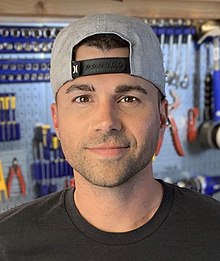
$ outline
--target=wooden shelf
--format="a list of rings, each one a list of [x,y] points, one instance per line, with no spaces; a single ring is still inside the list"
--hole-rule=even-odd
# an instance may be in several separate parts
[[[49,22],[67,22],[75,18],[97,13],[115,13],[143,18],[169,18],[202,19],[208,20],[209,19],[215,20],[220,19],[220,0],[191,0],[187,1],[169,0],[150,0],[152,1],[144,0],[61,0],[18,0],[0,0],[0,22],[26,21]]]

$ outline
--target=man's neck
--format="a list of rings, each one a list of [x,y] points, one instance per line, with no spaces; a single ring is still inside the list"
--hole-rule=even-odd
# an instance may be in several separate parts
[[[133,230],[145,224],[153,217],[160,205],[163,195],[163,189],[161,184],[155,180],[151,174],[144,172],[146,173],[139,173],[129,181],[115,188],[103,188],[92,185],[77,173],[75,174],[76,190],[75,188],[74,198],[76,206],[83,217],[92,225],[101,230],[108,232],[125,232]]]

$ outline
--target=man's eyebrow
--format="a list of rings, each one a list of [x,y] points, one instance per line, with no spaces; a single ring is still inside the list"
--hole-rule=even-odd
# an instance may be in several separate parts
[[[121,86],[117,86],[115,90],[115,93],[124,93],[133,91],[137,91],[147,95],[148,93],[144,88],[138,85],[119,85]]]
[[[78,91],[76,90],[85,91],[91,91],[91,92],[95,91],[94,87],[91,85],[84,84],[76,85],[74,84],[69,87],[68,88],[65,92],[67,94],[73,91]]]

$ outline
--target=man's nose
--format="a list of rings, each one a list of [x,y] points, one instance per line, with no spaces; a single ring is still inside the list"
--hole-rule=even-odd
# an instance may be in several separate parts
[[[94,126],[96,131],[100,131],[107,132],[114,130],[118,130],[118,131],[122,129],[122,121],[121,123],[120,115],[117,109],[116,105],[109,102],[106,102],[99,105],[95,113],[94,122]]]

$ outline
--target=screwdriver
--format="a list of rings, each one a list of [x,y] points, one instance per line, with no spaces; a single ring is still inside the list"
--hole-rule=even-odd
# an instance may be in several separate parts
[[[43,147],[43,155],[44,159],[45,159],[49,160],[50,158],[50,142],[51,144],[50,139],[51,138],[50,131],[50,125],[42,125],[42,131]]]
[[[6,139],[7,141],[11,140],[11,124],[9,118],[9,94],[5,94],[4,99],[4,117],[6,132]]]
[[[20,138],[20,124],[17,122],[16,121],[15,115],[16,105],[16,98],[15,94],[11,94],[10,98],[10,102],[11,116],[10,118],[12,122],[12,127],[11,132],[12,140],[19,140]]]
[[[5,133],[5,128],[4,113],[4,99],[3,95],[0,95],[0,141],[4,141],[6,140]]]

